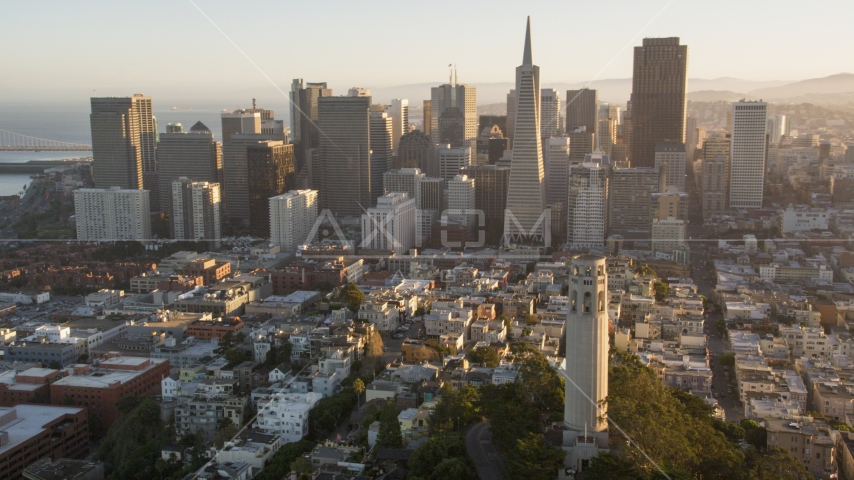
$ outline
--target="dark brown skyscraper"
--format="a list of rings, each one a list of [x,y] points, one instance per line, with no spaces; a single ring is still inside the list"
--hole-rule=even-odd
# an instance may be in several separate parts
[[[295,149],[295,167],[298,174],[310,160],[308,150],[318,148],[320,140],[320,133],[317,127],[318,115],[318,98],[332,96],[333,91],[327,87],[327,82],[311,83],[303,83],[302,79],[294,79],[290,95],[291,103],[291,132]]]
[[[586,131],[595,135],[598,131],[598,94],[597,90],[584,88],[579,90],[567,90],[566,105],[566,121],[565,128],[567,132],[571,131],[577,127],[586,127]]]
[[[680,44],[678,36],[667,38],[644,38],[643,46],[635,47],[634,58],[631,124],[632,132],[631,157],[632,167],[654,167],[656,145],[663,143],[684,143],[687,103],[687,79],[688,47]]]
[[[294,188],[295,184],[293,144],[285,144],[281,141],[259,141],[258,143],[247,147],[247,163],[249,202],[249,219],[250,229],[253,234],[265,238],[269,238],[269,199],[284,193]]]

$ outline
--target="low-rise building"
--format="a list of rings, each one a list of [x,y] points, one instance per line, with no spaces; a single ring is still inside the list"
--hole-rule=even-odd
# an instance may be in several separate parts
[[[227,419],[237,426],[241,426],[245,420],[245,416],[249,406],[249,397],[235,396],[237,381],[233,379],[207,379],[199,383],[193,398],[179,405],[175,410],[175,427],[178,434],[191,433],[199,433],[208,439],[212,439],[221,421]]]
[[[88,416],[85,408],[66,406],[33,405],[19,405],[12,407],[0,407],[0,473],[4,478],[20,478],[23,474],[24,469],[40,459],[47,458],[56,461],[63,458],[81,458],[88,453],[89,447]]]
[[[259,409],[255,425],[258,430],[264,433],[281,437],[285,443],[296,442],[300,440],[308,434],[309,428],[308,415],[310,410],[323,398],[319,393],[310,392],[302,394],[293,393],[272,395],[267,403],[259,404]]]
[[[829,427],[823,427],[811,422],[801,422],[790,419],[783,419],[772,418],[763,420],[767,431],[767,448],[782,448],[801,461],[805,468],[817,478],[828,479],[836,472],[835,443],[829,434]]]
[[[373,324],[378,331],[389,332],[395,330],[399,325],[399,311],[397,307],[385,301],[377,300],[371,300],[362,304],[358,313],[359,319]]]
[[[217,451],[215,458],[217,462],[226,463],[244,463],[250,465],[252,470],[251,477],[257,475],[266,466],[270,463],[272,457],[283,444],[281,437],[253,431],[246,429],[233,440],[226,443],[223,448]]]
[[[218,317],[217,319],[209,318],[201,319],[188,325],[186,334],[200,341],[209,341],[215,338],[220,339],[229,332],[235,334],[244,328],[244,322],[238,317],[226,318]]]

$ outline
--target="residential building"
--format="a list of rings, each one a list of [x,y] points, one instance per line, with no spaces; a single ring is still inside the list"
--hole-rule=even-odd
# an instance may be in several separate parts
[[[180,404],[174,411],[176,433],[181,434],[200,434],[207,439],[213,439],[216,431],[222,421],[227,420],[239,427],[244,423],[249,406],[249,397],[235,395],[240,381],[234,378],[228,379],[221,378],[217,379],[205,379],[200,383],[192,398]]]
[[[397,306],[381,300],[369,300],[362,304],[358,314],[358,318],[373,324],[378,331],[385,332],[393,332],[399,325],[399,311]]]
[[[322,394],[310,392],[300,394],[296,393],[280,394],[274,394],[267,402],[260,404],[256,424],[258,430],[266,434],[279,436],[286,443],[297,442],[304,438],[309,432],[309,411],[321,400]]]
[[[309,235],[318,219],[318,190],[292,190],[281,195],[275,196],[269,199],[270,223],[270,244],[280,246],[283,251],[295,251],[298,245],[310,243]]]
[[[213,183],[192,181],[185,177],[181,177],[177,180],[172,182],[171,203],[173,238],[180,240],[190,240],[194,241],[205,240],[212,242],[213,248],[219,248],[221,241],[221,192],[219,183]]]
[[[108,188],[79,189],[74,191],[75,216],[77,240],[84,241],[112,241],[131,240],[144,241],[152,238],[151,232],[149,190],[126,189],[116,186]]]
[[[766,123],[767,103],[742,101],[733,104],[733,121],[730,153],[729,204],[730,208],[761,208],[763,203],[766,150]]]
[[[0,429],[2,441],[0,445],[0,470],[4,478],[23,478],[24,469],[44,458],[56,461],[65,458],[82,458],[89,453],[89,442],[88,417],[85,409],[68,406],[28,405],[18,405],[13,407],[0,407]]]
[[[684,145],[687,110],[687,81],[688,47],[680,44],[678,36],[668,38],[643,38],[643,46],[635,47],[634,54],[633,77],[631,100],[631,120],[632,138],[631,167],[654,167],[656,146],[662,143],[672,142]]]
[[[781,448],[800,461],[805,468],[817,478],[828,479],[836,471],[835,448],[835,441],[829,436],[828,429],[820,428],[818,424],[790,419],[772,418],[763,419],[767,432],[767,448]]]
[[[546,209],[546,197],[540,123],[540,102],[541,96],[539,67],[533,64],[530,22],[528,18],[522,63],[516,70],[516,108],[514,118],[513,152],[504,225],[504,244],[527,243],[542,244],[549,241],[547,231],[550,227],[550,218]]]
[[[157,172],[157,164],[155,155],[157,131],[150,98],[139,93],[131,97],[119,97],[91,98],[91,107],[90,122],[93,154],[92,174],[95,187],[105,189],[120,187],[120,189],[147,190],[152,193],[151,206],[154,211],[159,210]]]

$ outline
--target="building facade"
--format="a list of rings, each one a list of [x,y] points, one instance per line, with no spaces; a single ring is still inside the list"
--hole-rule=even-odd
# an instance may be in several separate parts
[[[215,183],[191,181],[186,177],[182,177],[172,182],[171,203],[173,238],[181,240],[209,240],[215,248],[219,248],[221,235],[221,198],[220,183]]]
[[[269,198],[270,224],[270,243],[279,246],[285,251],[295,251],[298,245],[304,244],[309,242],[308,236],[312,229],[318,217],[318,192],[314,190],[292,190],[284,194]]]
[[[742,102],[733,103],[733,117],[730,153],[729,202],[730,208],[761,208],[763,203],[766,151],[766,118],[767,104],[763,102]]]
[[[149,190],[129,189],[123,189],[119,187],[80,189],[74,191],[75,218],[76,224],[77,240],[94,241],[145,240],[151,239],[150,202],[150,194]]]

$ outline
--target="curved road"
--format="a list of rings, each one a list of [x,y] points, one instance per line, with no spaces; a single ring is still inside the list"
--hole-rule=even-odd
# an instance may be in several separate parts
[[[489,422],[481,422],[470,429],[466,435],[466,447],[468,456],[471,458],[476,468],[479,480],[502,480],[502,459],[498,451],[492,442],[492,434],[489,428]]]

